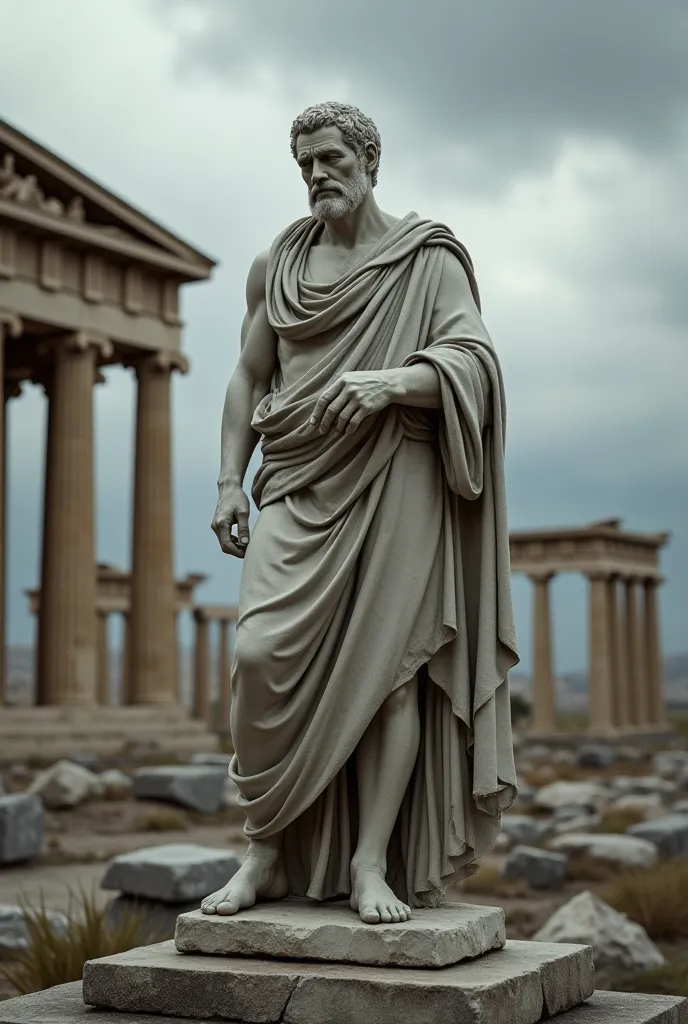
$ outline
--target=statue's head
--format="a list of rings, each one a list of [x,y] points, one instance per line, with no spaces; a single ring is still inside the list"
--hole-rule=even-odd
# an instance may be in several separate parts
[[[291,130],[291,152],[301,168],[302,175],[308,188],[310,209],[315,216],[323,220],[341,219],[360,205],[369,189],[376,185],[381,149],[380,136],[374,123],[355,106],[336,102],[326,102],[308,108],[294,120]]]

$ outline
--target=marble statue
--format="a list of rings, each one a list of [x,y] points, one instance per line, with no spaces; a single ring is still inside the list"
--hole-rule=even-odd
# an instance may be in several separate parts
[[[228,386],[222,420],[219,495],[212,525],[223,551],[243,560],[232,686],[231,730],[235,751],[228,773],[238,786],[249,846],[243,866],[224,888],[202,900],[204,913],[233,914],[259,900],[299,897],[346,900],[367,924],[406,921],[415,907],[440,905],[448,885],[472,873],[497,840],[501,814],[516,796],[507,673],[518,661],[512,613],[504,471],[505,405],[502,372],[480,313],[480,301],[470,256],[448,227],[410,212],[400,218],[383,212],[374,198],[382,146],[375,124],[354,106],[331,102],[308,108],[291,126],[291,149],[307,190],[311,215],[291,223],[253,263],[248,276],[240,359]],[[242,487],[248,464],[259,438],[263,455],[251,491],[260,516],[249,536],[249,500]]]

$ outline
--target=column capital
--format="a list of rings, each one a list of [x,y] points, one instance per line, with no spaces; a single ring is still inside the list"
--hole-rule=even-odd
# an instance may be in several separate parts
[[[113,355],[114,349],[113,343],[104,335],[98,332],[82,330],[73,332],[58,336],[40,343],[37,347],[38,355],[46,355],[58,348],[61,348],[68,351],[85,352],[91,348],[95,349],[98,357],[108,359]]]
[[[22,334],[23,328],[23,323],[21,317],[13,311],[0,307],[0,330],[5,330],[13,337],[18,337]]]
[[[195,606],[193,609],[193,617],[196,622],[200,622],[207,623],[209,619],[206,609],[202,606]]]
[[[528,578],[534,583],[547,583],[557,574],[556,570],[550,569],[543,569],[541,570],[531,571],[527,573]]]
[[[611,571],[604,569],[595,569],[584,572],[589,581],[610,581],[618,575]]]
[[[665,582],[666,578],[658,574],[653,574],[642,577],[642,583],[646,589],[656,588],[660,586]]]
[[[189,372],[189,359],[180,352],[161,350],[153,352],[147,351],[140,354],[132,354],[122,359],[123,365],[134,369],[136,373],[149,372],[169,373],[176,371],[183,375]]]

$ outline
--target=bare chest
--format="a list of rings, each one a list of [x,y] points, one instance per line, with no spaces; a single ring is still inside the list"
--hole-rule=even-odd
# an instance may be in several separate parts
[[[319,245],[312,245],[309,250],[304,268],[306,276],[315,283],[319,284],[330,285],[349,274],[363,261],[375,247],[375,243],[350,248]]]

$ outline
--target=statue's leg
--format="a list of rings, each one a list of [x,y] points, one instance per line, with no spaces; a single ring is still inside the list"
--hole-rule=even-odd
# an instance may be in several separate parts
[[[417,677],[398,688],[387,698],[367,729],[356,750],[356,768],[359,797],[359,831],[357,847],[351,862],[352,908],[357,910],[362,920],[369,923],[406,921],[410,916],[410,907],[397,898],[385,880],[387,865],[387,849],[400,806],[413,770],[419,745],[420,727],[417,699]]]
[[[242,908],[249,907],[259,900],[272,900],[284,898],[287,894],[288,885],[282,862],[282,841],[281,833],[267,839],[251,841],[244,862],[237,872],[223,888],[207,896],[201,903],[202,912],[208,914],[232,915]]]

